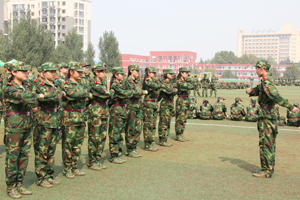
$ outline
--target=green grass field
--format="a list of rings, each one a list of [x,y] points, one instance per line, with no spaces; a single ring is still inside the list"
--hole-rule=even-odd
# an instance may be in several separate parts
[[[62,183],[49,189],[39,187],[35,184],[37,180],[34,170],[34,156],[32,147],[24,185],[35,193],[30,196],[23,196],[23,199],[300,199],[300,193],[300,173],[299,169],[300,163],[300,131],[295,127],[280,127],[278,136],[275,173],[271,179],[261,179],[252,177],[252,173],[260,168],[258,141],[258,133],[256,129],[256,123],[242,122],[234,122],[229,120],[219,121],[210,120],[206,121],[197,119],[189,120],[186,127],[185,136],[189,138],[189,142],[181,143],[174,141],[175,135],[173,118],[169,141],[175,145],[170,148],[162,148],[157,152],[147,152],[142,149],[144,144],[142,136],[138,151],[144,156],[138,159],[126,158],[127,163],[119,165],[109,163],[108,140],[103,155],[103,162],[108,168],[99,172],[90,170],[86,167],[87,159],[87,138],[84,142],[79,168],[86,173],[86,177],[77,177],[72,180],[66,179],[62,174],[61,145],[57,145],[55,173],[56,179]],[[248,105],[250,101],[244,90],[218,90],[218,96],[224,96],[228,109],[233,102],[235,97],[242,97],[244,105]],[[7,199],[4,168],[5,158],[5,148],[1,138],[0,143],[0,170],[0,199]],[[300,92],[300,87],[279,87],[280,94],[293,103],[300,100],[297,96]],[[280,108],[281,115],[286,115],[286,108]],[[215,102],[216,98],[208,98],[211,103]],[[198,104],[202,103],[202,98],[198,98]],[[3,139],[3,132],[0,136]],[[158,139],[156,134],[156,144]]]

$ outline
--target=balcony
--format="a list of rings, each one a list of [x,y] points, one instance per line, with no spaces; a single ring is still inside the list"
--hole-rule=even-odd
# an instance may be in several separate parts
[[[50,9],[54,9],[55,8],[54,4],[53,6],[49,6]]]
[[[55,32],[55,29],[51,29],[51,32]]]
[[[55,16],[55,13],[50,13],[49,16]]]
[[[62,23],[59,21],[56,23],[59,25]]]
[[[43,10],[44,9],[47,9],[49,7],[46,5],[42,5]]]
[[[55,24],[55,21],[50,21],[49,24]]]
[[[21,8],[18,10],[22,11],[25,11],[25,8]]]
[[[47,22],[42,22],[42,24],[47,25],[49,23]]]
[[[61,32],[60,28],[59,30],[58,28],[57,32]]]
[[[57,39],[58,41],[62,39],[60,38],[59,36]]]
[[[61,14],[59,13],[57,13],[57,16],[61,16]]]
[[[43,13],[42,15],[43,17],[47,17],[49,15],[47,13]]]
[[[15,12],[18,12],[18,8],[13,8],[14,13]]]

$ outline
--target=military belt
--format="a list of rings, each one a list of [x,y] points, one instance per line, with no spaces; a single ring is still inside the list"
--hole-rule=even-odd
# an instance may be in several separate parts
[[[178,97],[190,97],[187,95],[178,95]]]
[[[274,109],[276,107],[272,106],[260,106],[261,109]]]
[[[146,99],[143,101],[148,102],[157,102],[157,99]]]
[[[173,102],[173,100],[166,98],[163,99],[170,102]]]
[[[106,105],[106,102],[94,102],[92,103],[90,104],[92,105]]]
[[[300,117],[290,117],[292,118],[288,118],[291,119],[299,119]]]
[[[74,112],[83,113],[84,111],[84,109],[74,109],[68,108],[64,108],[65,111],[69,111]]]
[[[30,116],[31,114],[31,112],[27,112],[17,111],[8,111],[7,114],[10,115],[21,115]]]
[[[141,99],[137,98],[130,98],[131,101],[139,101]]]
[[[212,116],[209,114],[205,114],[207,115],[201,114],[199,115],[204,116]]]
[[[41,108],[42,111],[47,111],[54,112],[58,112],[59,109],[57,108]]]
[[[216,112],[218,113],[214,113],[213,115],[222,114],[224,113],[221,112]]]
[[[116,106],[127,107],[127,104],[112,104]]]
[[[239,114],[230,114],[233,115],[241,115]]]

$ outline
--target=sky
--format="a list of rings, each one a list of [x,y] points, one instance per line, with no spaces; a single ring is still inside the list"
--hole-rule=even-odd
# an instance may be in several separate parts
[[[92,0],[92,43],[96,51],[95,60],[99,60],[99,52],[98,48],[99,38],[103,35],[104,31],[113,31],[119,43],[119,47],[121,54],[128,54],[149,55],[151,51],[189,51],[196,52],[198,62],[201,58],[204,60],[212,58],[216,52],[223,51],[232,51],[237,54],[238,29],[244,29],[246,33],[251,33],[254,31],[266,32],[270,30],[279,32],[282,24],[292,23],[295,24],[295,28],[300,28],[300,0],[237,0],[134,0]]]

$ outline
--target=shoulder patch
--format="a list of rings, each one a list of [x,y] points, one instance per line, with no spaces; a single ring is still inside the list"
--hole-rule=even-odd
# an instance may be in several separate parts
[[[44,85],[46,83],[42,82],[41,81],[40,85]]]
[[[33,81],[36,82],[37,82],[38,78],[37,78]]]
[[[12,83],[8,82],[7,85],[12,85]]]
[[[98,81],[95,81],[95,84],[98,84]]]
[[[58,79],[60,77],[58,76],[54,79]]]
[[[64,82],[65,84],[69,82],[67,81]]]

